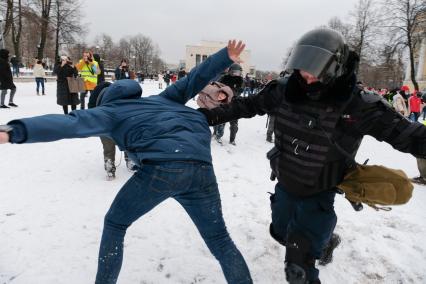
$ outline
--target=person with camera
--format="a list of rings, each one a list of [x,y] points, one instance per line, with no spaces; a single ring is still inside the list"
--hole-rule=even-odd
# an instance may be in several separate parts
[[[127,59],[122,59],[119,66],[116,69],[114,74],[115,76],[115,80],[130,79],[130,75],[128,61]]]
[[[83,57],[75,66],[80,74],[80,76],[84,79],[85,87],[85,92],[80,93],[80,97],[81,109],[85,109],[85,98],[87,97],[87,93],[90,92],[90,93],[94,90],[98,83],[98,76],[101,71],[98,62],[94,60],[92,52],[88,51],[83,51]]]
[[[57,76],[57,104],[63,107],[64,114],[68,114],[69,111],[67,106],[71,106],[71,110],[76,110],[77,106],[80,102],[77,93],[70,93],[67,78],[70,77],[74,77],[78,76],[78,71],[73,65],[71,60],[68,56],[64,55],[60,57],[60,62],[57,62],[54,68],[54,72]]]

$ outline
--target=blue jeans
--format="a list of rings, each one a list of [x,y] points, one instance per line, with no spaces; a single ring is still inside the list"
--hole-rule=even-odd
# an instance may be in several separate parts
[[[228,283],[252,283],[248,268],[241,254],[232,241],[227,231],[222,215],[221,202],[213,166],[202,162],[190,161],[172,162],[168,161],[143,164],[141,168],[130,178],[117,195],[105,217],[103,233],[100,246],[96,284],[103,284],[116,283],[121,268],[123,256],[123,243],[126,230],[132,223],[169,197],[173,198],[182,205],[196,226],[201,236],[212,253],[220,263],[223,272]]]
[[[44,86],[45,79],[43,78],[35,78],[36,82],[36,88],[37,94],[39,94],[39,90],[40,84],[42,89],[42,94],[46,93],[45,92],[45,84]]]
[[[322,251],[329,241],[336,225],[337,219],[334,209],[334,199],[336,192],[333,190],[324,191],[309,197],[298,197],[290,194],[278,183],[275,188],[275,192],[271,197],[272,220],[271,231],[275,239],[285,245],[289,236],[294,235],[302,236],[309,240],[310,244],[308,254],[317,260],[321,257]],[[311,267],[307,272],[308,280],[314,280],[318,279],[319,272],[315,267]]]

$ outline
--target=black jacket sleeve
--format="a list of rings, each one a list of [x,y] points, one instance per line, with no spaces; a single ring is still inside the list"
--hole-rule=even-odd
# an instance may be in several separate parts
[[[272,81],[267,85],[257,95],[246,97],[235,97],[230,103],[210,110],[204,109],[199,109],[207,118],[209,125],[216,125],[220,124],[241,118],[250,118],[256,115],[262,115],[273,112],[280,104],[284,95],[285,85],[278,81]]]
[[[387,102],[381,100],[374,103],[362,102],[356,107],[356,111],[353,115],[356,122],[356,129],[360,134],[374,136],[377,140],[387,142],[396,149],[402,152],[410,153],[417,157],[426,158],[426,126],[423,125],[417,122],[412,122],[394,110]]]

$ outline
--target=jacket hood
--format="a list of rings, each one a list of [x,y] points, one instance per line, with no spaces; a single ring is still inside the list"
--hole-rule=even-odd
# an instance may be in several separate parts
[[[124,79],[116,82],[110,85],[105,91],[101,99],[99,104],[102,105],[114,101],[124,99],[137,99],[141,97],[142,93],[142,89],[140,85],[136,81],[129,79]]]
[[[5,49],[0,49],[0,58],[5,59],[3,60],[7,60],[9,55],[9,51]]]

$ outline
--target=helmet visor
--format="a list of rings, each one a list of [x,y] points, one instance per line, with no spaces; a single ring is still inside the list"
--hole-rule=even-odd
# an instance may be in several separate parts
[[[327,84],[334,75],[332,71],[336,66],[335,54],[334,54],[329,51],[315,46],[307,45],[299,45],[294,48],[291,53],[290,57],[286,66],[286,70],[292,71],[295,70],[302,70],[309,73],[317,78],[322,83]]]

